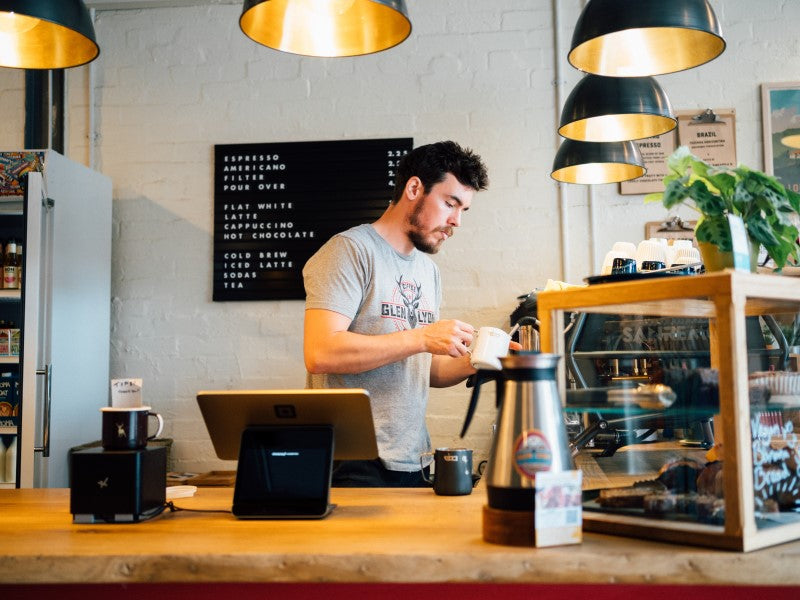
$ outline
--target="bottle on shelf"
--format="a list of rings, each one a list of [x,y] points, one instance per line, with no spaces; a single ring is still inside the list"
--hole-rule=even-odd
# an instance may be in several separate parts
[[[18,288],[22,290],[23,272],[23,247],[21,243],[18,243],[16,249],[16,261],[18,269]]]
[[[7,243],[3,261],[3,288],[8,289],[19,289],[19,265],[17,262],[16,241],[12,239]]]

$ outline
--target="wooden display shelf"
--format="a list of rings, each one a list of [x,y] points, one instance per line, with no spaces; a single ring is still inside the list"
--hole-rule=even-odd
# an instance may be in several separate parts
[[[709,318],[710,366],[718,371],[720,409],[717,435],[724,439],[724,480],[725,526],[714,526],[646,517],[625,516],[606,513],[584,512],[584,530],[748,551],[800,538],[800,519],[769,527],[758,527],[755,514],[754,471],[751,426],[751,410],[748,393],[748,358],[745,317],[800,311],[800,279],[775,275],[753,274],[727,270],[717,273],[600,284],[566,290],[541,292],[537,297],[542,351],[565,355],[564,316],[566,311],[593,313],[702,318]],[[559,385],[565,399],[565,366],[563,360],[559,366]]]

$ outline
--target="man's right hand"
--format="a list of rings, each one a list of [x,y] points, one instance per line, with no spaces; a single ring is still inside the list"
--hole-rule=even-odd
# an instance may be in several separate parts
[[[472,342],[475,328],[467,323],[457,320],[441,320],[417,330],[423,336],[424,350],[435,355],[444,355],[456,358],[466,355],[469,347]]]

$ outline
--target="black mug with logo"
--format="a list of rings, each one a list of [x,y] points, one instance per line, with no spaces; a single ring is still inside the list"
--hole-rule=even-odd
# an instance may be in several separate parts
[[[425,455],[434,455],[434,477],[432,481],[423,474],[423,478],[433,485],[434,492],[438,495],[467,495],[471,493],[473,485],[472,468],[472,450],[461,448],[438,448],[432,453],[424,453],[420,459],[420,465]]]
[[[145,448],[148,441],[154,439],[160,435],[163,429],[163,420],[160,414],[152,412],[150,407],[101,407],[102,417],[102,447],[107,450],[132,450]],[[150,417],[156,418],[158,425],[155,434],[148,436],[148,421]]]

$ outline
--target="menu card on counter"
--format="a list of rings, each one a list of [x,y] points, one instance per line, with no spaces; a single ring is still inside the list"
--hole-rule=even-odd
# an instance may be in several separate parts
[[[393,192],[395,169],[400,159],[413,148],[413,138],[215,145],[213,301],[289,299],[305,299],[301,270],[306,261],[334,234],[356,225],[376,220],[388,206]]]

